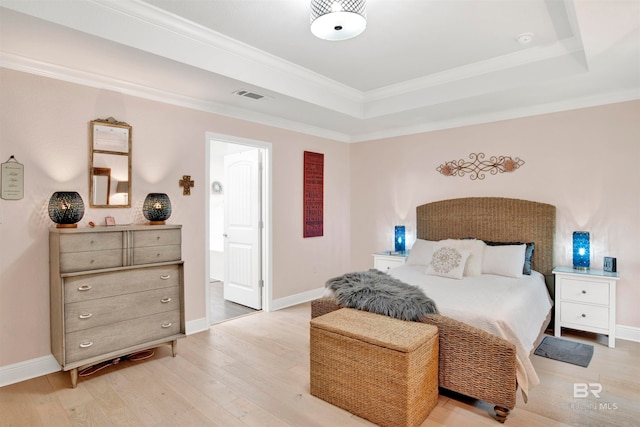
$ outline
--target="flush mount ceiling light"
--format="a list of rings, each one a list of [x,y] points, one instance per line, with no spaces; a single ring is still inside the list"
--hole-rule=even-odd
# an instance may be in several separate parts
[[[362,33],[366,27],[366,0],[311,0],[310,8],[311,32],[319,38],[326,40],[343,40],[355,37]]]

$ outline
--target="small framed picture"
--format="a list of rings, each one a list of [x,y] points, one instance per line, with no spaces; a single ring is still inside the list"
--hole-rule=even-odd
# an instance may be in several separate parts
[[[115,218],[113,217],[108,216],[106,217],[105,218],[105,224],[108,226],[114,226],[116,225]]]
[[[617,272],[617,262],[616,258],[612,257],[604,257],[604,261],[603,266],[604,266],[603,270],[607,272]]]

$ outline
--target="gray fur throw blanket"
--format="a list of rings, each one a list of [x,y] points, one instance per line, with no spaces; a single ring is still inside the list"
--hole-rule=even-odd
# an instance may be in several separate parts
[[[333,296],[342,306],[371,312],[409,321],[417,321],[426,314],[438,313],[435,302],[425,294],[420,288],[405,283],[392,277],[387,274],[375,269],[362,272],[352,272],[326,281],[325,287],[333,292]]]

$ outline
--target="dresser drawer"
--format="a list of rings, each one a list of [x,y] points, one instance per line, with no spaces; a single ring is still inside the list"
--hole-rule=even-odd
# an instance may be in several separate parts
[[[80,252],[113,249],[121,249],[123,246],[123,234],[120,232],[105,232],[101,233],[89,233],[67,234],[60,234],[59,247],[61,253],[74,252]]]
[[[83,252],[69,252],[60,254],[60,269],[61,273],[66,273],[89,270],[119,267],[123,266],[123,253],[122,249],[113,249],[111,250],[102,250]]]
[[[163,230],[159,229],[155,230],[151,229],[152,230],[136,231],[133,232],[133,248],[154,246],[181,245],[181,229],[173,229]]]
[[[181,245],[169,245],[165,246],[133,247],[133,264],[137,265],[162,262],[176,261],[181,259]]]
[[[64,278],[64,294],[65,302],[69,303],[107,297],[175,286],[180,285],[180,264],[175,265],[157,266],[152,267],[131,269],[102,273],[73,276]]]
[[[597,328],[608,329],[609,327],[609,308],[607,307],[587,305],[563,301],[561,303],[561,317],[560,321],[564,324],[572,324]]]
[[[583,302],[597,304],[609,305],[609,287],[608,283],[581,280],[577,279],[563,278],[560,290],[560,298],[563,300],[568,300],[578,302]]]
[[[65,304],[65,329],[67,333],[150,315],[180,309],[180,301],[179,286],[111,297]]]
[[[135,345],[160,339],[181,333],[180,314],[179,309],[169,312],[161,313],[89,329],[67,333],[65,337],[66,357],[65,363],[69,364],[74,362],[127,348]]]

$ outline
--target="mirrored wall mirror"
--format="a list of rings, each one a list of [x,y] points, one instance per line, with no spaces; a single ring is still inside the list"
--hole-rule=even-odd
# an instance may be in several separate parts
[[[98,119],[90,122],[90,133],[89,196],[90,208],[108,208],[131,207],[131,179],[132,175],[131,168],[132,160],[131,141],[132,127],[126,123],[118,121],[111,117],[107,119]]]

